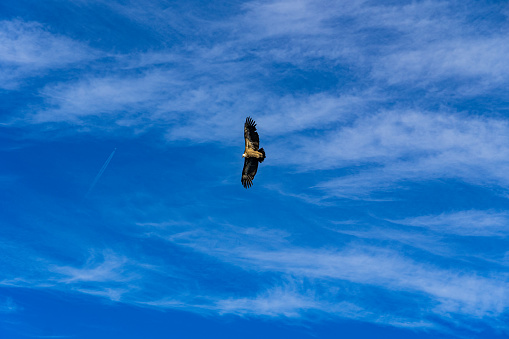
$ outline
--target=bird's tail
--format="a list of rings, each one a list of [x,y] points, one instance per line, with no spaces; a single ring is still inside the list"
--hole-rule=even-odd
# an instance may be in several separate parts
[[[265,152],[263,148],[261,148],[258,150],[261,154],[262,152],[262,157],[260,158],[258,158],[258,160],[260,163],[263,162],[266,157]]]

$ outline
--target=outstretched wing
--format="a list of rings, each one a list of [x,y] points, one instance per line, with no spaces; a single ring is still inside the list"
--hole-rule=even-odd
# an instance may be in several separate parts
[[[256,131],[256,124],[252,118],[248,117],[247,116],[244,128],[245,146],[246,150],[249,148],[255,151],[258,151],[259,147],[259,136],[257,132]]]
[[[258,159],[256,158],[245,158],[241,181],[243,186],[247,188],[252,186],[252,181],[254,177],[256,174],[258,166]]]

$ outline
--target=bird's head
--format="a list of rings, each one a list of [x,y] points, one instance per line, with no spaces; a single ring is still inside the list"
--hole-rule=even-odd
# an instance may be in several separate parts
[[[242,157],[246,158],[246,154],[244,154],[246,153],[242,154]]]

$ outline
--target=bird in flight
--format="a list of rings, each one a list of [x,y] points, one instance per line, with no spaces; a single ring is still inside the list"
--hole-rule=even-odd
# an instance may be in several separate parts
[[[259,136],[256,130],[256,124],[254,120],[247,116],[244,127],[245,147],[245,151],[242,156],[245,158],[241,181],[243,186],[247,188],[252,186],[252,182],[257,172],[258,164],[262,162],[265,158],[265,152],[263,148],[259,148]]]

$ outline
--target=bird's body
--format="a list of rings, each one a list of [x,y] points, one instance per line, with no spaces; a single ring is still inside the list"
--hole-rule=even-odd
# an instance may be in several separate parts
[[[265,152],[263,148],[259,148],[259,137],[256,131],[256,123],[249,117],[247,117],[244,127],[245,147],[245,151],[242,156],[245,158],[241,181],[243,186],[247,188],[251,186],[258,167],[258,163],[262,163],[265,158]]]
[[[246,149],[245,154],[244,152],[243,157],[248,158],[263,158],[264,160],[265,156],[264,153],[263,153],[259,151],[255,151],[251,149]]]

